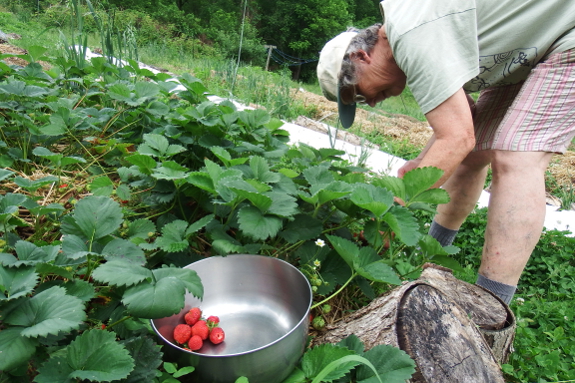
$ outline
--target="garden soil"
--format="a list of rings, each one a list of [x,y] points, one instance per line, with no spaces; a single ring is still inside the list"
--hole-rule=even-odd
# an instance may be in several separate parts
[[[352,132],[355,128],[360,135],[367,137],[382,134],[398,140],[406,140],[416,147],[423,148],[433,132],[426,123],[405,115],[397,114],[383,114],[358,108]],[[292,91],[292,96],[302,101],[307,105],[316,105],[315,114],[308,118],[302,116],[293,122],[304,127],[326,133],[326,129],[320,122],[336,125],[337,117],[337,104],[326,99],[322,96],[300,89]],[[572,145],[569,151],[564,155],[555,155],[549,167],[549,171],[559,185],[575,184],[575,145]],[[0,54],[26,54],[25,50],[10,44],[0,44]],[[24,59],[17,57],[7,57],[2,60],[9,65],[17,65],[24,66],[28,63]],[[346,132],[340,132],[341,138],[358,145],[362,142],[360,138]],[[49,64],[40,62],[44,69],[49,69]]]

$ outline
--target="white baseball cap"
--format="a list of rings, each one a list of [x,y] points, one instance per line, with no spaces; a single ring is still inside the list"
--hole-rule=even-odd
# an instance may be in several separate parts
[[[340,122],[345,129],[349,128],[353,124],[356,108],[356,104],[345,104],[341,101],[340,92],[339,76],[344,56],[352,39],[357,35],[357,31],[348,31],[339,34],[328,42],[321,51],[317,69],[317,73],[321,89],[325,97],[329,100],[338,102],[338,109]]]

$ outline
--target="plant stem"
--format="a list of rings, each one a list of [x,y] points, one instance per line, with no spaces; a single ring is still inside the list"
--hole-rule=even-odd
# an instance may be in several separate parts
[[[322,305],[330,300],[346,288],[347,286],[358,274],[354,272],[350,278],[334,293],[328,297],[321,301],[311,306],[311,309],[313,309],[321,305]]]
[[[111,328],[116,325],[121,323],[122,322],[131,318],[132,318],[131,316],[127,316],[107,326],[107,328]]]

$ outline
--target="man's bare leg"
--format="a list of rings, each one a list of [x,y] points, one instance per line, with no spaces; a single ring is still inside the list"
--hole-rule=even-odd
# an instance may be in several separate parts
[[[481,151],[477,152],[471,152],[443,186],[450,196],[450,203],[439,205],[437,214],[434,218],[435,222],[448,229],[454,230],[458,230],[467,217],[475,207],[478,200],[483,190],[488,168],[487,167],[491,160],[492,151]]]
[[[552,157],[552,153],[540,152],[525,152],[493,151],[492,161],[493,179],[489,204],[485,241],[479,274],[491,280],[510,285],[517,285],[521,274],[529,258],[541,235],[545,217],[545,188],[544,177],[545,171]]]

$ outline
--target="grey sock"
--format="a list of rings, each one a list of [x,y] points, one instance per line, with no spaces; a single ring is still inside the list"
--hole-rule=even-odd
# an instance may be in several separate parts
[[[458,230],[454,230],[446,228],[439,224],[434,220],[433,220],[429,229],[428,234],[437,240],[442,246],[446,246],[451,245],[454,239],[458,232]]]
[[[509,304],[513,297],[515,293],[517,286],[510,285],[495,281],[492,280],[478,273],[476,284],[487,289],[499,297],[503,301],[507,304]]]

